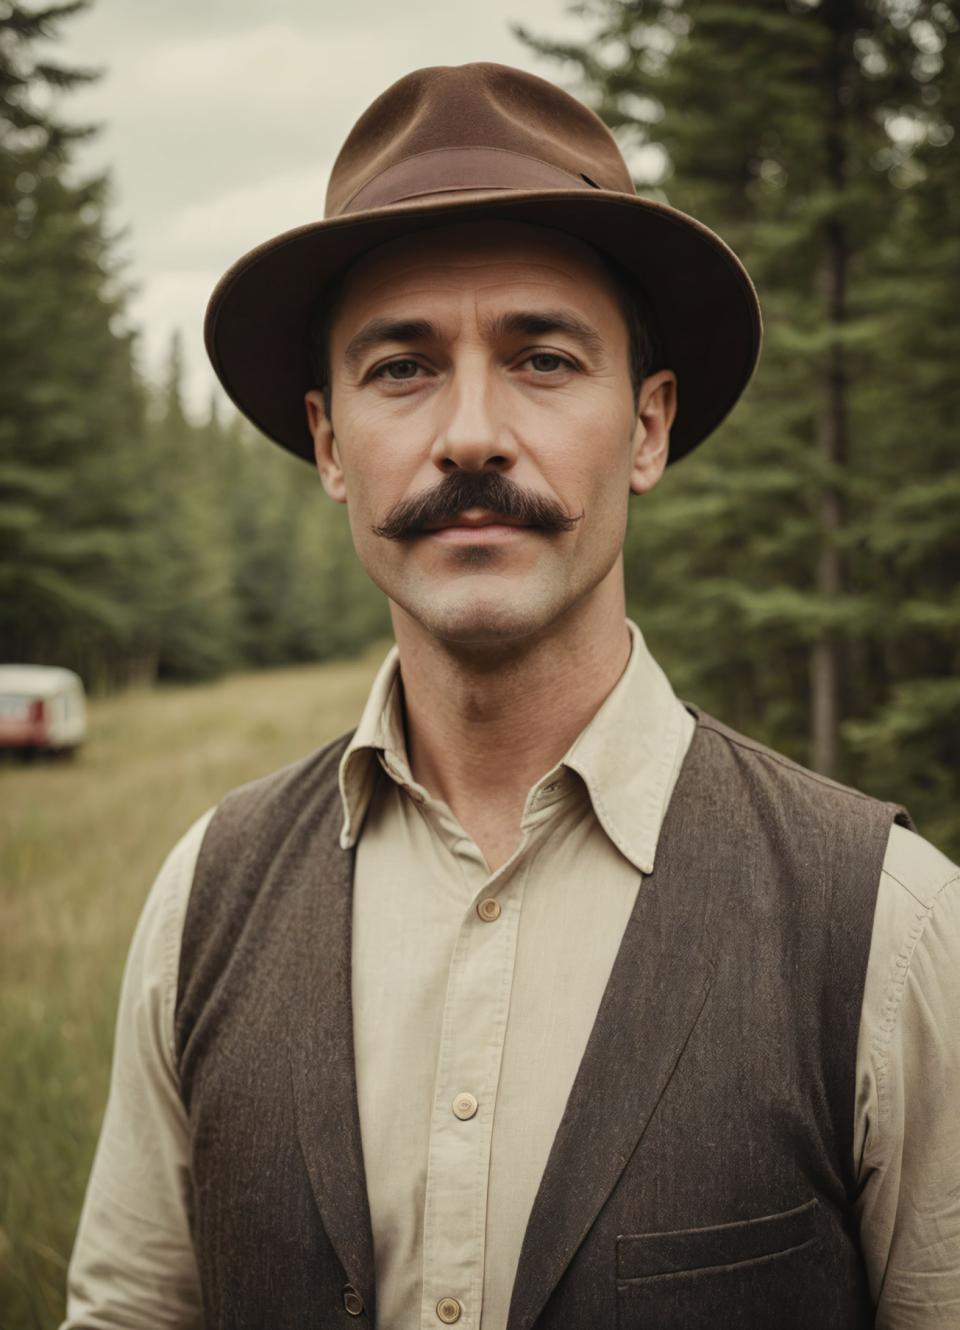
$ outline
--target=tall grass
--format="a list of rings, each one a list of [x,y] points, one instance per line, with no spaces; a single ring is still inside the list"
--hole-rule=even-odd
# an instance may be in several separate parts
[[[0,1329],[41,1330],[57,1326],[63,1313],[65,1272],[106,1095],[116,1002],[125,953],[142,901],[165,855],[190,823],[232,787],[293,760],[356,723],[382,648],[357,661],[236,676],[211,685],[126,694],[90,704],[90,740],[73,760],[0,766]]]

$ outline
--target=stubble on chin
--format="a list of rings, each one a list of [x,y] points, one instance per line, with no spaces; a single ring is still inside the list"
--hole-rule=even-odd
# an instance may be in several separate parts
[[[456,590],[448,588],[443,593],[421,589],[421,594],[402,594],[395,600],[399,607],[431,637],[450,646],[502,651],[514,643],[519,646],[546,627],[554,616],[555,609],[547,603],[542,594],[520,594],[515,590],[512,596],[508,579],[496,579],[496,584],[482,590],[473,585]],[[481,558],[480,567],[490,566]],[[482,556],[485,551],[474,551]]]

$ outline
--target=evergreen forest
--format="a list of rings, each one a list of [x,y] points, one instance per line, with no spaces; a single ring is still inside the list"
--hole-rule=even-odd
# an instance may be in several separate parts
[[[206,421],[193,420],[183,408],[181,348],[174,339],[162,383],[152,384],[138,372],[137,339],[126,312],[127,292],[108,215],[110,181],[105,177],[78,181],[72,158],[91,128],[62,122],[48,108],[95,74],[51,63],[37,54],[89,0],[37,7],[12,2],[0,5],[0,660],[60,664],[78,670],[91,690],[107,691],[133,683],[206,679],[230,669],[343,656],[390,632],[386,604],[354,561],[345,513],[328,501],[306,466],[265,442],[239,415],[223,420],[213,404]]]
[[[634,502],[626,553],[629,608],[682,696],[816,769],[909,806],[924,834],[960,855],[960,319],[960,2],[952,0],[583,0],[578,43],[518,28],[544,72],[592,104],[616,132],[643,192],[692,213],[729,240],[757,282],[767,324],[761,366],[743,401],[708,444],[673,468],[652,494]],[[184,408],[180,346],[173,342],[163,383],[145,381],[109,216],[109,178],[79,179],[75,147],[93,130],[60,117],[70,89],[95,76],[39,55],[85,0],[36,8],[5,0],[0,18],[0,659],[67,664],[94,689],[209,678],[225,671],[346,655],[390,631],[384,602],[355,562],[344,512],[328,502],[305,466],[214,408],[198,422]]]

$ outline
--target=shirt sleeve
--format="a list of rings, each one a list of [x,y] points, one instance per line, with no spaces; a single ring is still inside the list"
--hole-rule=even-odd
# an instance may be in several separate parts
[[[131,944],[121,990],[109,1097],[68,1273],[67,1317],[60,1330],[160,1330],[167,1327],[190,1330],[202,1325],[199,1285],[188,1220],[189,1157],[186,1115],[179,1093],[174,1054],[174,1016],[181,936],[196,860],[212,809],[192,827],[168,857],[149,893]]]
[[[876,1330],[954,1330],[960,1323],[960,871],[923,838],[896,825],[891,832],[878,895],[858,1042],[855,1154],[860,1188],[857,1209],[870,1289],[877,1308]]]

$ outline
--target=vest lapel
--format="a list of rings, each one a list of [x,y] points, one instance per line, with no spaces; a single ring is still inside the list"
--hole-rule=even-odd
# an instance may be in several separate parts
[[[640,1141],[703,1009],[714,975],[709,957],[697,944],[701,928],[692,929],[662,899],[668,886],[661,872],[642,881],[533,1205],[519,1260],[506,1330],[530,1330]],[[660,841],[676,821],[677,805],[683,802],[697,756],[695,740],[685,761]]]
[[[351,1282],[362,1297],[372,1324],[376,1311],[372,1236],[361,1142],[355,1071],[351,991],[351,958],[353,853],[339,850],[335,835],[320,829],[311,847],[317,858],[312,874],[318,891],[302,893],[288,945],[292,973],[290,1009],[297,1021],[286,1028],[300,1146],[324,1228]]]

